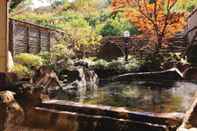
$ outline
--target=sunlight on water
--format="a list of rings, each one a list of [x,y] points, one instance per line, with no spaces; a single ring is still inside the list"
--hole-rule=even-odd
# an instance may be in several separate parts
[[[120,83],[119,83],[118,82],[112,83],[100,87],[96,90],[92,91],[79,92],[78,94],[71,94],[67,93],[63,95],[65,96],[61,96],[61,99],[74,101],[84,103],[100,105],[105,105],[119,107],[124,107],[129,110],[133,111],[148,112],[184,112],[188,109],[192,102],[194,98],[193,97],[195,93],[197,90],[197,84],[186,82],[177,82],[173,84],[167,83],[156,83],[148,84],[145,82]]]

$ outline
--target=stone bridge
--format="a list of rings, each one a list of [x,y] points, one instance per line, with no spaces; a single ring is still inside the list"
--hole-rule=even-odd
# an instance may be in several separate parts
[[[110,37],[104,37],[102,41],[103,44],[102,45],[98,54],[98,57],[103,58],[111,59],[119,57],[124,56],[125,52],[124,53],[125,47],[125,39],[124,37],[120,37],[112,36]],[[145,45],[148,43],[148,40],[139,35],[140,36],[134,36],[128,37],[128,44],[129,54],[134,55],[136,55],[142,58],[153,51]],[[169,51],[172,52],[177,52],[181,53],[185,52],[185,51],[187,44],[186,40],[184,37],[184,33],[178,33],[173,38],[169,40],[169,47],[165,49],[161,49],[161,53],[168,53]]]

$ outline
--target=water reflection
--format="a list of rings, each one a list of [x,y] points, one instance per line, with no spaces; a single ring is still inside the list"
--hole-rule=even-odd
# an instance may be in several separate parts
[[[186,82],[176,82],[172,87],[167,84],[166,83],[161,86],[162,84],[147,85],[142,82],[135,82],[125,83],[115,82],[102,86],[97,89],[89,91],[81,89],[81,90],[76,93],[76,91],[72,91],[64,92],[64,94],[60,94],[58,99],[70,100],[78,102],[91,104],[102,105],[106,105],[120,107],[124,107],[129,110],[133,111],[150,112],[182,112],[186,111],[191,104],[195,93],[197,90],[197,85],[192,83]]]

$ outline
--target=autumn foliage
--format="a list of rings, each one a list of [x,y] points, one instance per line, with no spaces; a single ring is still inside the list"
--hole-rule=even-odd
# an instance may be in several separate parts
[[[181,1],[178,0],[113,0],[112,3],[112,7],[114,12],[121,11],[126,17],[131,22],[138,28],[138,30],[142,32],[143,36],[149,40],[149,42],[148,46],[153,49],[154,49],[155,52],[158,52],[161,48],[169,46],[168,45],[168,40],[175,35],[175,33],[182,31],[184,27],[185,23],[185,14],[182,12],[177,12],[173,11],[173,7],[179,2]],[[182,3],[185,0],[181,0]]]

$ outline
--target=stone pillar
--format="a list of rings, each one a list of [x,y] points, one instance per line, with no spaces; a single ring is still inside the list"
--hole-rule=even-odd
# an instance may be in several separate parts
[[[9,0],[0,0],[0,72],[7,72],[8,68],[7,66],[8,60],[7,61],[8,55],[8,5],[7,1]]]

